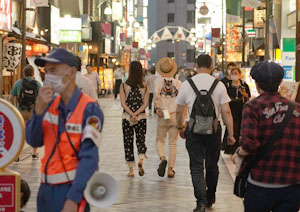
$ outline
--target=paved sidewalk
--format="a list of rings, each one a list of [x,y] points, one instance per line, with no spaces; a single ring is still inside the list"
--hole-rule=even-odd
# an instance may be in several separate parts
[[[101,106],[105,114],[105,123],[103,133],[103,139],[100,151],[100,171],[108,173],[115,177],[119,184],[121,193],[119,199],[114,205],[107,209],[99,209],[93,208],[92,211],[117,212],[130,212],[141,211],[158,212],[162,211],[173,212],[187,212],[192,211],[195,206],[195,202],[189,169],[189,161],[184,140],[179,139],[177,159],[175,167],[176,175],[174,179],[162,178],[158,177],[156,170],[159,163],[159,159],[157,154],[155,145],[156,129],[156,116],[150,116],[148,120],[146,144],[148,148],[147,154],[149,159],[145,161],[144,166],[146,173],[144,177],[139,177],[136,168],[135,173],[135,178],[127,178],[128,168],[124,160],[123,143],[121,121],[122,108],[120,106],[119,100],[105,98],[99,100]],[[219,162],[220,173],[216,204],[209,211],[231,212],[233,211],[238,212],[243,211],[242,201],[233,195],[233,181],[224,162],[221,158]],[[21,162],[12,164],[9,168],[17,171],[21,173],[21,177],[29,183],[32,191],[32,195],[25,211],[32,212],[36,211],[36,197],[40,179],[40,161],[33,161],[28,156],[31,151],[30,147],[26,147],[21,156]],[[40,156],[42,156],[43,148],[39,149]]]

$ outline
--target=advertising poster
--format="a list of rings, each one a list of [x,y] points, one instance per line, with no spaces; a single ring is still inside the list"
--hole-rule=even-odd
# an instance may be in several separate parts
[[[295,101],[297,94],[299,86],[299,82],[282,82],[280,86],[279,93],[286,98],[292,101]]]
[[[226,60],[232,62],[241,62],[242,60],[242,36],[241,29],[240,27],[236,27],[236,24],[234,23],[226,23]]]

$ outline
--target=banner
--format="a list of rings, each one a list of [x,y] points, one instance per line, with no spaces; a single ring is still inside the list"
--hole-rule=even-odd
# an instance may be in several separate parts
[[[163,32],[162,36],[161,37],[162,40],[167,40],[171,39],[172,41],[173,37],[173,36],[169,30],[169,29],[166,28]]]
[[[112,0],[112,21],[119,21],[121,22],[123,18],[123,5],[121,0]]]
[[[30,7],[48,7],[49,5],[49,4],[48,0],[30,0]]]
[[[182,40],[186,40],[186,37],[184,33],[182,28],[180,27],[178,27],[178,29],[174,36],[174,39]]]
[[[5,46],[3,61],[3,64],[6,69],[10,71],[15,71],[18,67],[20,63],[21,59],[22,51],[22,45],[19,43],[7,43]]]
[[[11,31],[12,27],[12,0],[0,0],[0,29],[7,31]]]
[[[221,30],[220,28],[212,28],[212,42],[220,42]]]
[[[109,23],[100,23],[101,29],[102,32],[107,36],[111,36],[111,24]]]
[[[261,1],[255,0],[242,0],[241,5],[243,7],[247,7],[256,9],[257,8],[260,6],[261,6]]]
[[[241,29],[240,27],[236,27],[234,23],[227,23],[226,26],[226,60],[230,62],[241,62],[242,60],[242,36]]]
[[[241,4],[241,0],[226,0],[226,21],[232,23],[239,23],[240,21]]]
[[[161,39],[157,33],[156,31],[153,35],[153,39],[152,39],[154,43],[156,43],[160,41]]]

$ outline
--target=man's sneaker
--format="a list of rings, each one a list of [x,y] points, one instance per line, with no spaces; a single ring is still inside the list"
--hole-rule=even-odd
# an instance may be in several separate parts
[[[38,160],[39,158],[37,152],[36,154],[32,154],[32,160]]]
[[[167,164],[167,160],[162,160],[160,164],[159,163],[159,168],[157,170],[158,174],[160,177],[164,177],[166,169]]]
[[[197,205],[195,209],[194,208],[193,212],[205,212],[205,205],[201,204],[202,205]]]
[[[211,208],[212,206],[216,201],[216,199],[214,198],[212,199],[208,199],[207,202],[206,206],[207,208]]]

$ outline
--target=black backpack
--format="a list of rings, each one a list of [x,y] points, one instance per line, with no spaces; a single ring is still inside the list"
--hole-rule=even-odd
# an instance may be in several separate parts
[[[29,80],[25,78],[22,81],[22,87],[19,96],[18,101],[21,108],[30,110],[31,108],[35,103],[38,92],[38,86],[37,81],[33,80]]]
[[[201,90],[199,91],[191,78],[188,81],[193,89],[197,96],[193,105],[189,123],[189,128],[192,133],[200,135],[211,135],[216,133],[216,126],[217,120],[214,103],[211,97],[211,95],[213,92],[219,81],[219,80],[215,79],[209,91],[205,90]]]

